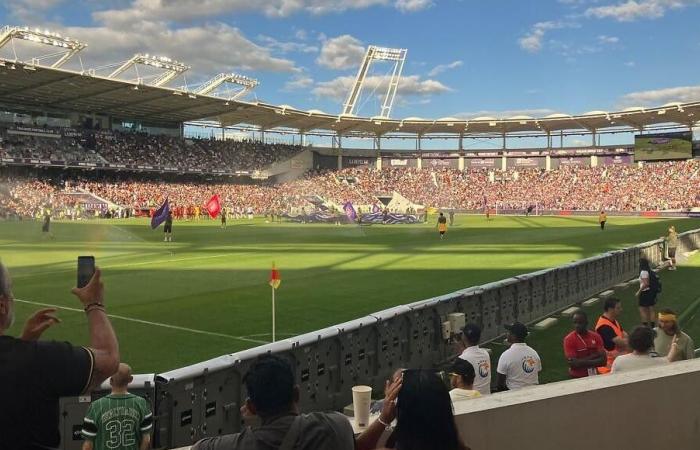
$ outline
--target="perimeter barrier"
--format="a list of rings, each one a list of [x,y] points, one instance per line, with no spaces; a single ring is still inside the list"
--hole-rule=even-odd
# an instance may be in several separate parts
[[[398,367],[435,367],[455,356],[452,346],[443,334],[443,325],[452,313],[463,313],[467,323],[478,323],[482,328],[482,340],[486,343],[504,334],[504,324],[517,320],[528,324],[585,300],[615,285],[638,277],[638,259],[644,255],[656,266],[664,262],[663,240],[654,240],[622,250],[616,250],[561,266],[529,273],[413,303],[395,307],[344,323],[164,373],[137,376],[130,390],[147,398],[154,410],[154,448],[171,448],[187,446],[202,438],[240,431],[243,422],[239,411],[246,398],[242,378],[259,355],[274,353],[287,358],[293,365],[301,389],[300,406],[302,411],[340,410],[352,402],[351,387],[358,384],[371,385],[376,392],[382,392],[384,381]],[[91,397],[61,399],[62,449],[79,450],[81,445],[79,430]],[[678,254],[700,249],[700,228],[679,235]],[[104,385],[102,390],[92,394],[92,400],[106,395],[108,386]]]

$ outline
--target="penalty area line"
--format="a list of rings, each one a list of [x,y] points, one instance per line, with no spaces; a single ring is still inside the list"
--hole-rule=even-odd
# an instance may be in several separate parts
[[[134,318],[111,314],[106,314],[109,318],[165,328],[197,334],[220,337],[252,343],[259,344],[268,344],[269,342],[250,338],[243,336],[236,336],[184,327],[162,323],[155,322]],[[68,307],[33,301],[19,299],[15,298],[14,301],[33,305],[54,308],[73,312],[84,313],[82,309]]]

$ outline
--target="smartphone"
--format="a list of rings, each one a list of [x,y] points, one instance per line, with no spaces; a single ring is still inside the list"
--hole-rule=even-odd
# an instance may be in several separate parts
[[[78,256],[77,283],[77,287],[80,288],[84,287],[88,284],[95,272],[95,258],[92,256]]]

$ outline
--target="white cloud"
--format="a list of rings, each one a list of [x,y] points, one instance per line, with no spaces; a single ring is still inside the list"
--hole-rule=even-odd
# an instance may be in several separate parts
[[[546,33],[551,30],[557,29],[568,28],[577,26],[576,24],[558,21],[547,21],[545,22],[539,22],[533,25],[530,31],[524,36],[518,39],[518,44],[522,49],[531,53],[538,53],[542,48],[542,43]]]
[[[307,90],[313,86],[314,82],[313,78],[305,74],[301,74],[295,76],[290,80],[285,83],[282,89],[283,92],[290,92]]]
[[[88,43],[89,47],[81,53],[86,67],[94,67],[127,59],[136,53],[147,53],[166,56],[176,59],[193,67],[186,75],[189,79],[206,79],[220,72],[225,72],[234,70],[246,72],[257,71],[292,72],[298,70],[291,60],[272,56],[270,50],[251,42],[238,29],[222,23],[210,23],[204,25],[173,29],[161,22],[140,21],[119,29],[104,26],[88,27],[67,27],[53,28],[65,35]]]
[[[427,79],[422,79],[417,75],[411,75],[409,76],[402,76],[399,83],[397,97],[418,96],[426,96],[448,92],[452,90],[437,80]],[[355,80],[355,76],[341,76],[329,81],[323,82],[319,82],[312,91],[315,96],[330,98],[337,100],[344,100],[353,84]],[[391,76],[371,76],[366,78],[363,86],[364,92],[373,91],[379,96],[385,96]]]
[[[620,108],[635,106],[658,106],[672,102],[692,102],[700,100],[700,86],[684,86],[680,87],[676,87],[634,92],[626,94],[617,102]]]
[[[64,0],[5,0],[5,6],[10,16],[22,23],[22,25],[33,25],[36,18],[37,11],[46,11],[59,5]]]
[[[602,44],[615,44],[619,43],[619,38],[614,36],[613,36],[602,35],[598,36],[598,42]]]
[[[122,24],[140,20],[156,18],[160,20],[186,22],[199,18],[216,17],[220,14],[250,12],[258,12],[270,17],[286,17],[298,13],[304,13],[319,15],[341,12],[349,10],[360,10],[378,6],[391,6],[403,12],[412,12],[427,8],[433,4],[431,0],[395,0],[392,4],[392,0],[269,0],[261,1],[239,0],[132,0],[127,8],[114,8],[96,13],[96,19],[113,24]]]
[[[534,109],[524,109],[502,110],[484,110],[468,112],[461,112],[454,115],[454,117],[465,119],[472,119],[478,117],[488,117],[503,118],[503,119],[516,116],[529,116],[538,118],[558,112],[547,108],[536,108]]]
[[[332,38],[324,41],[319,55],[316,61],[319,65],[330,69],[341,70],[347,69],[359,66],[365,53],[365,48],[360,40],[347,34]]]
[[[624,2],[611,5],[600,6],[588,8],[585,12],[585,16],[599,18],[610,18],[622,22],[629,22],[641,19],[656,19],[664,16],[669,9],[680,9],[685,7],[699,4],[698,0],[628,0]]]
[[[629,67],[631,68],[636,66],[636,62],[634,61],[628,61],[623,64],[627,67]]]
[[[432,77],[444,72],[448,70],[454,69],[463,65],[463,61],[459,60],[452,62],[448,64],[444,64],[438,65],[428,72],[428,76]]]
[[[261,35],[257,39],[268,48],[276,50],[282,53],[315,53],[319,51],[318,46],[308,44],[301,42],[281,42],[269,36]]]
[[[403,12],[414,12],[428,8],[434,5],[433,4],[432,0],[396,0],[394,6],[399,10]]]

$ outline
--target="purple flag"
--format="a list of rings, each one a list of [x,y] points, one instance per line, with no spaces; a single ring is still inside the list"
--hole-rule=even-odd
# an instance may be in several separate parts
[[[372,211],[373,213],[377,213],[381,211],[380,210],[379,206],[375,203],[373,206]]]
[[[167,197],[166,199],[159,209],[155,211],[151,219],[151,225],[152,229],[155,229],[162,223],[166,220],[170,212],[169,203]]]
[[[346,215],[351,221],[355,221],[357,218],[357,214],[351,202],[346,202],[343,207],[343,209]]]

